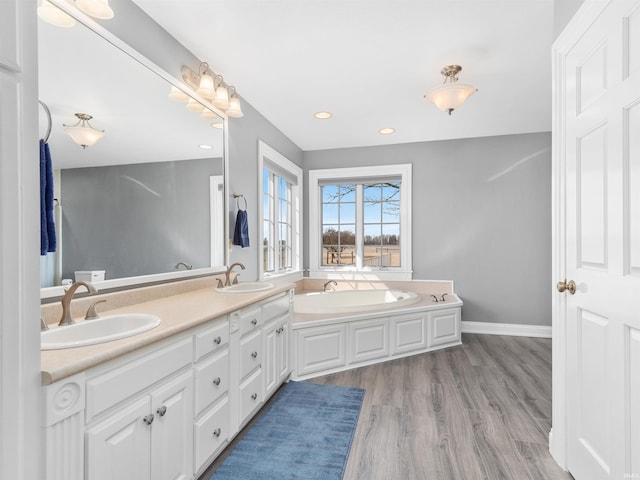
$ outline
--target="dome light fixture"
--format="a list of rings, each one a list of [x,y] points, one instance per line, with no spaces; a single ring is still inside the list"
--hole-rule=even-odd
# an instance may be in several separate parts
[[[99,140],[104,137],[104,130],[98,130],[91,126],[89,122],[93,117],[91,115],[83,113],[76,113],[75,115],[78,119],[77,123],[70,125],[63,124],[64,128],[64,132],[70,136],[74,142],[81,146],[84,149],[95,144]]]
[[[435,104],[437,108],[450,114],[455,110],[459,108],[467,99],[470,96],[478,90],[470,84],[457,83],[458,79],[457,75],[463,68],[459,65],[450,65],[445,67],[441,70],[441,74],[445,77],[444,84],[431,90],[425,97]]]

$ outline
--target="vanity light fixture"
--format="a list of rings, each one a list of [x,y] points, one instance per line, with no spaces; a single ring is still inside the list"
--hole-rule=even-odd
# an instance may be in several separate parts
[[[203,112],[205,108],[204,106],[197,101],[190,97],[187,100],[186,106],[187,110],[194,112]]]
[[[386,127],[378,130],[378,133],[382,135],[387,135],[392,134],[396,131],[395,130],[394,128]]]
[[[318,119],[322,119],[322,120],[331,118],[333,116],[331,112],[325,111],[322,111],[314,113],[314,117]]]
[[[69,125],[63,124],[64,128],[64,132],[70,136],[74,142],[81,146],[84,150],[88,146],[92,146],[99,140],[104,137],[104,130],[98,130],[91,126],[89,122],[93,117],[91,115],[83,113],[77,113],[74,115],[78,118],[78,122],[73,125]]]
[[[72,17],[47,0],[43,0],[37,9],[37,13],[40,18],[46,22],[57,27],[68,28],[75,26],[76,20]]]
[[[168,96],[170,99],[179,102],[187,102],[189,98],[188,95],[183,92],[183,91],[172,85],[171,90]]]
[[[243,116],[238,95],[235,87],[227,85],[221,75],[215,73],[206,62],[201,62],[197,73],[186,66],[183,66],[181,71],[183,80],[186,84],[195,89],[197,94],[203,98],[213,103],[213,105],[221,110],[230,117],[234,117],[238,118]],[[211,118],[211,114],[216,115],[210,109],[198,110],[193,111],[203,111],[202,116],[205,118]],[[191,101],[188,99],[180,99],[173,96],[173,86],[170,94],[170,98],[180,101]]]
[[[478,90],[470,84],[465,84],[457,83],[458,79],[457,75],[463,68],[458,65],[450,65],[443,68],[440,73],[445,77],[444,84],[439,87],[432,89],[425,97],[435,104],[437,108],[448,113],[450,116],[453,111],[461,106],[467,99],[470,96]]]
[[[108,0],[76,0],[76,6],[86,14],[98,19],[110,19],[114,17],[114,13],[109,5]]]

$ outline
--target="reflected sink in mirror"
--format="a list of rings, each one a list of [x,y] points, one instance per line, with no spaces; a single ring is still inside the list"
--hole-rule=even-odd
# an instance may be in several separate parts
[[[71,348],[97,344],[136,335],[150,330],[159,325],[161,321],[158,316],[147,314],[120,314],[102,317],[94,320],[83,320],[73,325],[61,327],[54,327],[41,333],[41,350],[50,350]]]
[[[267,282],[243,282],[226,287],[218,288],[217,291],[223,293],[248,293],[264,291],[274,288],[274,284]]]

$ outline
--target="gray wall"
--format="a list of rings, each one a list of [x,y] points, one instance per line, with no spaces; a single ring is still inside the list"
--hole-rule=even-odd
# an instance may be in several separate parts
[[[463,316],[466,321],[545,325],[551,325],[550,281],[551,272],[551,133],[540,133],[373,147],[304,152],[305,180],[309,170],[314,169],[405,163],[413,164],[413,190],[412,235],[414,279],[454,279],[457,292],[464,301]],[[309,265],[308,252],[305,252],[305,266]],[[309,225],[305,223],[305,236]]]
[[[177,262],[184,262],[196,268],[209,267],[210,261],[209,176],[223,174],[222,159],[199,159],[195,160],[70,169],[61,170],[62,224],[62,278],[74,278],[75,270],[106,270],[106,279],[118,278],[174,271]]]
[[[302,168],[302,158],[303,152],[281,132],[277,129],[264,117],[247,103],[243,102],[242,106],[244,117],[237,119],[229,119],[229,176],[230,234],[233,235],[233,227],[235,223],[236,205],[233,194],[242,194],[247,199],[248,207],[247,211],[249,224],[250,246],[245,249],[234,245],[230,255],[230,262],[238,261],[245,264],[247,268],[241,275],[242,280],[255,280],[258,275],[258,254],[261,243],[257,234],[258,224],[258,183],[261,179],[261,174],[258,170],[258,139],[262,141]]]
[[[584,3],[584,0],[554,0],[554,22],[553,26],[554,35],[554,39],[556,39],[582,4]]]

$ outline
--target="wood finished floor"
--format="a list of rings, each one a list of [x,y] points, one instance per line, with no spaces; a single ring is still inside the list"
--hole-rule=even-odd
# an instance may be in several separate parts
[[[423,354],[316,378],[312,382],[365,388],[366,392],[344,479],[349,480],[479,480],[539,480],[572,479],[571,475],[561,470],[548,453],[548,434],[551,424],[551,340],[538,338],[463,334],[463,346]],[[199,479],[207,480],[241,438],[242,432]]]

